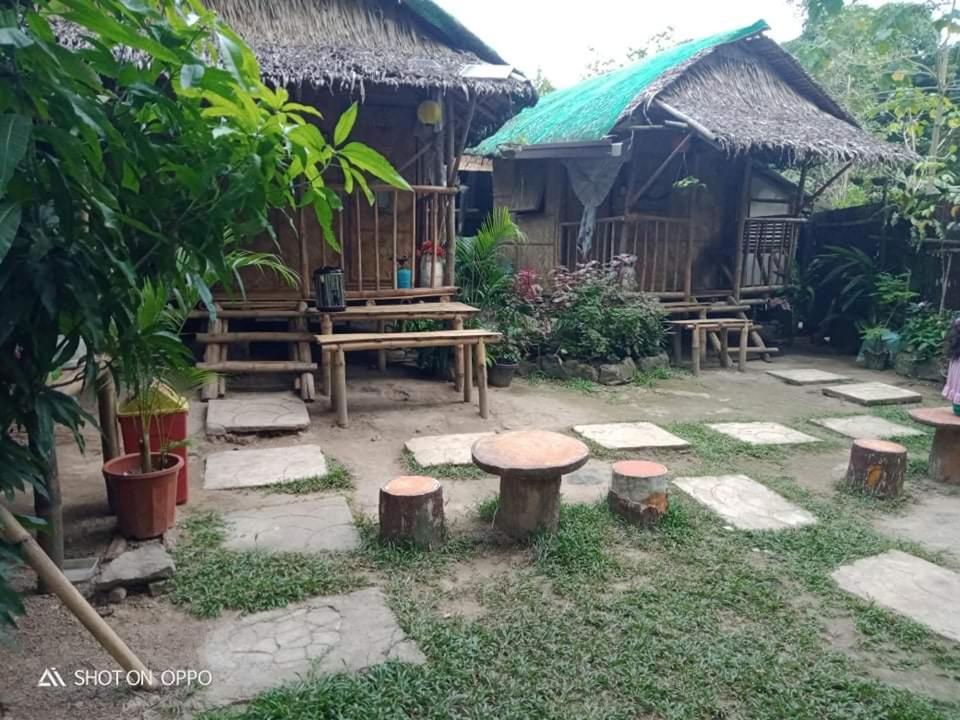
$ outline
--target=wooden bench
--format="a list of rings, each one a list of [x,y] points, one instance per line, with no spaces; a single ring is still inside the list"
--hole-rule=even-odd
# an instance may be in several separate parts
[[[739,344],[738,367],[739,372],[745,372],[749,339],[749,333],[753,327],[752,323],[749,319],[731,318],[713,318],[711,319],[681,320],[667,321],[674,331],[674,348],[675,360],[678,366],[681,360],[682,331],[687,330],[691,332],[691,355],[693,375],[699,375],[702,361],[706,355],[707,345],[707,338],[712,336],[718,342],[721,365],[727,369],[731,364],[729,349],[729,334],[731,330],[740,332]]]
[[[468,403],[472,400],[473,365],[476,372],[480,416],[486,420],[488,416],[486,358],[485,344],[500,342],[501,334],[481,329],[423,332],[395,333],[349,333],[313,336],[321,351],[333,356],[333,375],[331,387],[331,406],[336,409],[338,426],[348,427],[345,353],[353,351],[375,351],[399,349],[433,347],[456,347],[473,346],[473,353],[464,352],[463,400]]]

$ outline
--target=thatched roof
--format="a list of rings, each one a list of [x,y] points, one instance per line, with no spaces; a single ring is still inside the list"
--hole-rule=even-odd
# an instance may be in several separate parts
[[[681,44],[638,63],[547,95],[539,104],[520,113],[470,152],[493,156],[509,146],[599,141],[612,135],[628,136],[631,126],[681,119],[664,109],[661,102],[680,113],[703,137],[730,154],[749,153],[785,163],[812,160],[879,162],[900,162],[912,159],[908,149],[876,139],[866,131],[808,75],[791,55],[761,33],[769,29],[764,21],[740,29]]]
[[[248,42],[257,54],[265,78],[279,84],[308,84],[363,92],[371,86],[406,87],[465,91],[492,99],[496,96],[520,108],[534,103],[537,97],[532,85],[523,75],[506,64],[500,56],[431,0],[206,0],[209,5]]]

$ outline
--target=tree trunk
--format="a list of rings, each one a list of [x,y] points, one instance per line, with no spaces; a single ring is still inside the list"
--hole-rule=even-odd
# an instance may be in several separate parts
[[[62,514],[62,502],[54,435],[54,424],[49,417],[44,421],[37,417],[28,429],[28,440],[31,450],[44,462],[43,481],[45,493],[34,489],[34,511],[36,516],[46,524],[38,531],[38,544],[57,567],[63,569],[64,549]],[[50,589],[42,578],[38,578],[38,592],[49,593]],[[45,422],[47,426],[41,428],[41,422]],[[49,438],[49,443],[43,438]]]
[[[379,505],[380,535],[381,541],[409,543],[422,548],[429,548],[442,542],[444,531],[444,518],[442,486],[435,478],[421,476],[401,476],[392,480],[379,491]]]
[[[849,488],[866,494],[884,498],[895,498],[901,495],[906,472],[907,452],[903,446],[889,441],[866,439],[857,439],[852,445],[849,464],[845,481]]]
[[[647,461],[621,461],[613,465],[612,472],[611,486],[608,496],[610,510],[633,524],[652,528],[668,510],[667,487],[669,478],[667,468],[660,464]]]

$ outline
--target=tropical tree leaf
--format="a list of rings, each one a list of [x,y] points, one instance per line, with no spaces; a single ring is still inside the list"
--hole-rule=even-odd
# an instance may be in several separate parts
[[[334,131],[334,145],[338,147],[342,145],[348,138],[355,124],[358,113],[358,103],[354,102],[339,118]]]
[[[7,202],[8,203],[0,203],[0,262],[2,262],[12,246],[16,236],[21,220],[21,209],[19,205]]]
[[[8,113],[0,115],[0,198],[5,193],[7,184],[12,177],[17,166],[24,156],[28,145],[32,124],[30,119],[21,115]]]
[[[383,155],[371,148],[358,142],[351,142],[341,148],[339,152],[350,161],[353,165],[392,186],[402,189],[410,190],[409,184]]]

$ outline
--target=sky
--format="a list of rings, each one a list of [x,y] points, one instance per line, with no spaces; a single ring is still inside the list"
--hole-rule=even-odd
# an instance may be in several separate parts
[[[439,4],[490,45],[507,61],[531,77],[541,68],[548,79],[557,87],[572,85],[581,79],[584,69],[594,56],[589,49],[594,47],[605,57],[622,57],[632,47],[644,44],[646,39],[669,26],[674,27],[677,42],[748,25],[762,18],[771,26],[770,36],[781,43],[800,34],[802,21],[796,5],[783,0],[592,0],[577,2],[566,0],[436,0]],[[867,0],[867,4],[876,5],[882,3]]]

